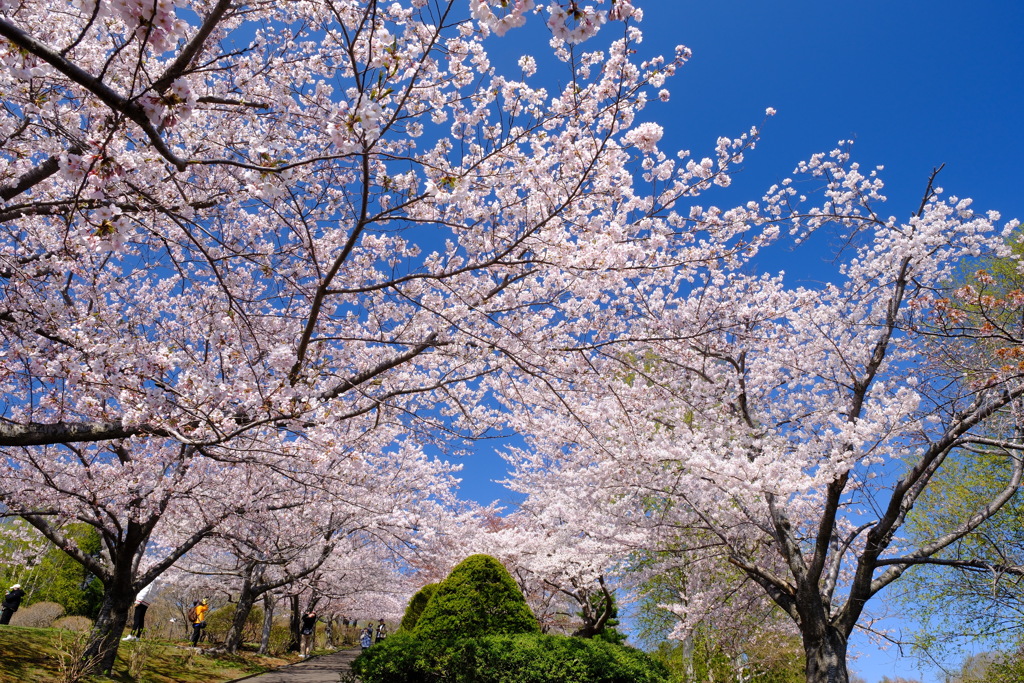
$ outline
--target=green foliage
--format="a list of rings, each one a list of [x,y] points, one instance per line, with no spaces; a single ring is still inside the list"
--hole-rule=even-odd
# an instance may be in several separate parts
[[[668,672],[663,666],[639,650],[601,641],[535,633],[464,638],[446,642],[427,641],[408,633],[400,633],[385,642],[372,647],[353,662],[353,670],[364,683],[658,683],[668,682]]]
[[[641,597],[631,615],[639,642],[672,672],[672,681],[679,683],[714,681],[720,683],[747,681],[758,683],[805,683],[806,660],[801,641],[795,634],[791,618],[767,599],[753,600],[739,591],[723,599],[721,606],[730,615],[728,619],[710,619],[696,627],[686,643],[668,639],[678,622],[677,616],[660,606],[674,603],[687,594],[690,573],[694,571],[710,571],[725,585],[742,585],[744,578],[740,570],[725,561],[714,567],[668,566],[663,565],[664,553],[642,553],[631,558],[633,570],[645,572],[649,577],[642,584]],[[669,559],[674,562],[686,553],[677,549]],[[686,538],[687,542],[699,544],[703,540],[698,536]]]
[[[30,602],[52,601],[63,605],[67,615],[97,618],[103,599],[103,586],[101,581],[87,572],[84,567],[59,548],[52,547],[47,550],[34,570],[35,583]],[[87,555],[98,554],[102,548],[99,534],[95,528],[84,524],[74,524],[64,529],[65,535],[76,543],[81,551]]]
[[[687,642],[667,641],[660,643],[651,655],[671,672],[671,680],[675,683],[694,683],[708,681],[726,683],[804,683],[806,679],[804,657],[799,640],[795,637],[780,636],[749,641],[747,650],[740,655],[729,654],[716,639],[714,631],[704,628]]]
[[[962,662],[959,669],[946,675],[946,683],[1019,683],[1024,680],[1024,660],[1021,655],[1024,651],[1011,652],[995,651],[986,651],[966,657]]]
[[[539,626],[516,583],[498,560],[486,555],[474,555],[461,562],[439,586],[427,604],[415,628],[416,636],[428,640],[448,640],[459,638],[521,633],[540,633]]]
[[[991,665],[986,673],[985,683],[1021,683],[1024,679],[1024,660],[1021,659],[1021,653],[1017,652],[1002,658]]]
[[[411,601],[407,616],[414,612],[413,605],[422,602],[425,606],[413,629],[404,626],[395,635],[367,650],[353,664],[354,673],[365,683],[653,683],[667,681],[665,668],[638,650],[599,640],[543,635],[519,588],[500,562],[486,555],[474,555],[461,562],[433,592]]]
[[[919,648],[936,653],[960,640],[972,641],[980,637],[993,637],[1007,644],[1024,631],[1024,623],[1019,616],[1024,606],[1024,586],[1010,577],[988,572],[955,571],[947,567],[919,566],[907,571],[899,598],[907,606],[912,607],[921,624],[917,642]],[[938,476],[912,509],[907,526],[910,537],[918,543],[926,542],[953,528],[993,498],[1007,481],[1011,464],[1005,454],[958,451],[947,458]],[[1018,494],[981,527],[939,555],[943,559],[981,560],[997,564],[1024,564],[1024,537],[1019,533],[1024,520],[1024,502]]]
[[[16,582],[21,583],[26,593],[24,606],[42,602],[54,602],[62,605],[67,615],[83,616],[93,619],[97,616],[103,599],[103,586],[99,579],[88,573],[83,566],[62,550],[49,543],[35,530],[22,521],[16,520],[0,525],[0,552],[5,557],[23,555],[28,557],[29,563],[5,565],[0,572],[0,583],[4,588]],[[61,529],[85,554],[98,554],[101,549],[101,540],[95,528],[85,524],[70,524]]]
[[[485,674],[496,683],[564,681],[619,683],[653,683],[667,680],[667,670],[644,653],[636,649],[594,639],[582,639],[553,635],[519,635],[515,636],[495,636],[472,641],[465,651],[465,667],[479,673],[479,680],[485,680]]]
[[[649,650],[660,648],[674,628],[678,620],[675,614],[659,606],[678,601],[680,593],[685,587],[685,580],[681,571],[658,571],[650,574],[650,578],[643,583],[639,600],[632,614],[633,634],[644,649]],[[634,568],[639,571],[646,566],[647,560],[635,560]]]
[[[439,584],[432,583],[426,585],[422,588],[411,598],[409,603],[400,623],[399,631],[412,631],[415,627],[425,608],[436,591]]]
[[[375,644],[358,656],[352,663],[352,670],[363,683],[424,683],[428,681],[441,679],[428,677],[428,672],[442,671],[446,661],[444,654],[445,649],[441,644],[419,638],[411,632],[399,631],[384,641]]]
[[[612,592],[609,599],[603,593],[595,593],[590,595],[590,601],[592,610],[595,614],[599,614],[603,612],[605,608],[605,601],[610,599],[611,603],[611,613],[601,629],[593,638],[597,640],[620,645],[625,644],[626,639],[626,635],[620,632],[617,627],[620,623],[618,616],[618,608],[615,596]]]
[[[1024,232],[1019,226],[1008,241],[1012,256],[967,260],[953,283],[951,297],[942,301],[955,332],[973,339],[963,352],[950,345],[937,345],[937,362],[949,366],[951,376],[964,376],[966,381],[988,382],[995,367],[1003,374],[1024,371],[1024,347],[1012,341],[1024,333],[1020,302],[1024,285],[1024,273],[1018,272],[1018,260],[1024,257]],[[917,647],[935,657],[962,643],[985,638],[994,643],[1010,644],[1024,632],[1024,585],[997,571],[960,571],[946,567],[924,565],[911,568],[903,577],[898,597],[921,622],[915,639]],[[913,546],[924,545],[952,531],[990,503],[1009,484],[1014,456],[997,447],[974,447],[955,451],[947,458],[909,513],[905,528]],[[1024,565],[1024,537],[1019,533],[1024,520],[1024,502],[1018,493],[988,521],[935,556],[943,560],[967,560],[1005,566]],[[1013,437],[1017,428],[1011,415],[993,420],[984,435],[995,441]]]
[[[736,679],[730,659],[720,649],[694,646],[693,642],[663,641],[651,652],[651,656],[669,670],[673,683],[689,683],[693,681],[713,681],[732,682]]]
[[[206,621],[208,638],[213,642],[224,642],[236,613],[236,605],[229,604],[208,613]],[[242,642],[251,642],[258,641],[261,637],[263,621],[263,609],[258,606],[253,606],[248,615],[243,627]]]

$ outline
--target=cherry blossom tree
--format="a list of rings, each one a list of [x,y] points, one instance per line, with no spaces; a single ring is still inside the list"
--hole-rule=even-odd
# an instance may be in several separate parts
[[[56,11],[50,2],[5,3],[0,20],[4,101],[0,178],[4,304],[0,314],[4,334],[2,446],[27,446],[136,437],[168,437],[190,445],[222,443],[250,429],[335,424],[368,412],[411,418],[443,405],[444,429],[475,433],[482,427],[472,380],[503,365],[542,366],[538,347],[565,297],[576,298],[594,269],[628,269],[645,260],[639,248],[603,266],[609,243],[643,239],[647,226],[617,219],[625,212],[649,213],[715,175],[699,163],[664,193],[646,198],[632,187],[633,148],[649,149],[661,129],[635,117],[686,55],[634,64],[638,12],[622,0],[600,15],[571,3],[550,24],[580,28],[556,33],[571,43],[591,36],[609,17],[624,28],[606,50],[580,54],[560,40],[556,53],[569,64],[561,93],[531,83],[536,61],[525,56],[513,77],[491,64],[483,47],[487,36],[523,22],[533,3],[473,2],[473,21],[453,2],[328,0],[307,4],[196,2],[187,11],[170,3],[70,3]]]
[[[565,509],[559,501],[547,500],[543,509],[519,508],[506,514],[500,508],[471,506],[454,512],[447,521],[437,524],[430,539],[420,545],[409,564],[416,569],[416,588],[442,580],[454,566],[470,555],[485,554],[496,558],[505,566],[520,588],[544,632],[557,632],[590,637],[601,630],[614,609],[612,594],[617,584],[617,571],[622,559],[622,546],[619,538],[603,539],[594,518],[573,514],[574,506]]]
[[[233,498],[230,487],[221,487],[217,496],[213,483],[225,481],[227,467],[197,455],[195,448],[166,440],[127,440],[102,444],[80,444],[19,450],[9,453],[0,467],[0,494],[8,514],[16,514],[37,529],[45,538],[102,581],[104,589],[103,602],[86,652],[104,672],[111,668],[134,597],[237,510],[242,501]],[[70,522],[88,525],[98,532],[102,546],[98,554],[85,549],[65,530]]]
[[[242,644],[243,630],[254,605],[263,595],[299,580],[316,570],[334,550],[340,520],[330,513],[315,521],[301,512],[310,508],[306,501],[297,501],[286,507],[273,506],[260,512],[261,520],[252,519],[257,515],[248,515],[237,523],[228,525],[211,535],[202,557],[191,556],[182,568],[187,572],[194,572],[206,577],[214,577],[223,590],[228,591],[235,606],[232,621],[224,640],[224,649],[233,654]],[[282,526],[288,530],[286,534],[281,533]],[[319,515],[321,510],[315,510],[312,515]]]
[[[727,170],[753,142],[754,134],[721,147],[716,161],[666,162],[653,154],[662,128],[636,118],[688,54],[682,47],[671,60],[636,58],[641,12],[622,0],[599,12],[570,2],[549,12],[556,59],[565,62],[564,78],[539,79],[532,55],[503,70],[489,62],[484,41],[526,22],[532,2],[475,1],[465,16],[460,2],[343,0],[291,3],[91,1],[57,4],[28,0],[0,3],[0,225],[0,442],[5,460],[2,501],[63,548],[61,521],[76,518],[100,529],[109,558],[71,555],[104,578],[109,598],[91,651],[111,662],[119,626],[136,591],[251,501],[196,493],[228,469],[288,471],[281,458],[317,459],[298,445],[308,438],[332,453],[398,449],[394,434],[426,443],[485,432],[496,418],[482,399],[498,385],[481,381],[489,374],[544,375],[549,351],[590,328],[584,314],[650,262],[649,240],[691,240],[664,221],[648,222],[679,198],[728,180]],[[576,44],[613,24],[618,28],[605,45],[583,53]],[[168,524],[163,556],[147,559],[160,523]],[[645,173],[657,187],[636,186],[633,175]],[[709,258],[695,246],[692,259]]]
[[[516,472],[513,485],[535,509],[555,505],[618,521],[624,553],[644,534],[641,548],[662,553],[666,566],[685,569],[687,594],[672,608],[680,618],[677,634],[681,638],[738,587],[756,585],[792,619],[803,640],[809,682],[847,681],[847,642],[855,628],[872,628],[867,603],[914,565],[946,562],[938,554],[982,525],[1019,490],[1024,464],[1022,436],[1024,369],[1019,365],[1020,316],[996,316],[986,325],[978,307],[956,307],[954,276],[964,259],[1007,252],[995,215],[977,213],[969,200],[944,196],[933,175],[915,212],[903,222],[880,212],[882,184],[876,171],[864,171],[843,148],[800,165],[798,180],[786,180],[749,208],[783,217],[798,241],[824,231],[842,237],[847,246],[838,258],[835,281],[814,287],[787,285],[785,275],[758,274],[750,264],[738,269],[725,261],[704,271],[643,278],[615,306],[647,312],[646,323],[633,327],[633,345],[607,346],[599,331],[575,381],[522,394],[519,429],[534,436],[530,447],[509,453]],[[910,510],[957,450],[1005,460],[1002,479],[988,497],[948,520],[945,528],[915,545],[899,534]],[[751,222],[751,228],[778,233],[782,223]],[[739,571],[736,582],[717,569],[724,561]],[[812,204],[816,183],[822,202]]]
[[[789,614],[803,634],[810,680],[845,679],[845,644],[871,595],[988,518],[1020,485],[1018,441],[978,436],[995,414],[1019,419],[1020,368],[970,354],[972,339],[991,330],[962,328],[942,291],[959,259],[997,246],[991,221],[931,186],[916,213],[904,223],[875,212],[882,183],[838,153],[814,158],[800,170],[824,186],[820,205],[808,209],[788,180],[761,199],[730,208],[699,204],[756,142],[758,130],[722,139],[707,159],[661,150],[664,128],[642,117],[689,54],[680,46],[671,59],[639,57],[641,11],[626,0],[553,2],[547,10],[555,73],[523,54],[514,68],[490,62],[486,41],[531,22],[532,0],[452,0],[174,3],[0,1],[0,222],[1,446],[8,464],[0,493],[56,544],[64,543],[50,515],[114,518],[127,503],[197,515],[189,534],[157,566],[192,547],[235,509],[226,498],[188,513],[189,492],[140,496],[127,469],[141,467],[167,478],[227,467],[289,471],[285,460],[318,462],[304,440],[333,452],[381,454],[414,439],[425,445],[482,434],[505,421],[534,438],[533,451],[516,455],[519,474],[547,470],[562,487],[522,485],[542,503],[573,493],[601,517],[590,539],[673,551],[695,563],[728,560]],[[984,441],[1014,463],[1003,491],[949,533],[915,549],[901,547],[897,533],[907,512],[953,448]],[[754,258],[789,224],[799,237],[837,228],[852,242],[834,284],[813,288],[787,286],[783,276],[752,275]],[[115,561],[137,565],[151,529],[131,519],[130,549]],[[109,493],[92,501],[91,476],[71,477],[74,462],[110,474]],[[115,582],[119,596],[145,585],[126,568]],[[18,476],[33,477],[39,501],[19,498]],[[694,594],[681,612],[682,626],[707,603]],[[935,362],[954,347],[960,368]]]
[[[426,457],[412,445],[384,453],[344,453],[336,457],[288,455],[278,466],[288,471],[268,476],[269,468],[248,485],[253,492],[246,498],[254,502],[219,526],[178,567],[186,573],[219,577],[222,587],[230,592],[236,609],[223,647],[234,653],[241,644],[242,632],[252,607],[263,595],[277,590],[292,595],[307,594],[310,607],[324,597],[337,599],[358,592],[353,567],[398,565],[394,547],[416,546],[419,529],[444,527],[447,504],[452,504],[454,481],[449,465]]]
[[[187,554],[230,560],[239,578],[235,629],[229,634],[228,647],[235,647],[253,601],[265,592],[292,583],[319,567],[335,547],[338,538],[361,532],[410,537],[424,515],[434,515],[452,499],[451,466],[425,456],[415,444],[398,444],[393,436],[374,435],[386,449],[378,453],[369,433],[358,440],[359,451],[338,443],[335,434],[310,429],[301,441],[291,439],[275,442],[248,440],[248,450],[241,450],[242,439],[234,439],[232,448],[183,446],[170,440],[128,440],[108,449],[101,444],[86,444],[11,451],[0,472],[6,488],[0,492],[10,512],[21,516],[104,582],[104,602],[88,655],[99,656],[102,667],[111,665],[135,594]],[[105,550],[99,557],[86,553],[61,529],[67,521],[84,522],[99,530]]]

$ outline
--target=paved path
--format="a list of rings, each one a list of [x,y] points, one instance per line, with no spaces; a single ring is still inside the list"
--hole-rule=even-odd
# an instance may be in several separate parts
[[[247,683],[338,683],[340,674],[350,670],[350,664],[361,651],[357,649],[350,649],[311,658],[282,668],[271,672],[236,680],[243,680]]]

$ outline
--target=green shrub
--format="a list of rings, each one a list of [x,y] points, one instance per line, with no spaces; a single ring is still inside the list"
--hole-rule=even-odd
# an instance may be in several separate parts
[[[400,633],[382,643],[375,645],[354,661],[353,670],[364,683],[663,683],[669,680],[666,668],[639,650],[596,640],[537,634],[501,635],[461,639],[444,643],[423,640],[411,634]]]
[[[518,586],[501,563],[488,555],[473,555],[461,562],[437,588],[416,624],[415,633],[419,638],[431,641],[441,641],[459,638],[521,633],[540,633],[540,628]]]
[[[638,650],[603,641],[542,634],[518,587],[499,561],[485,555],[474,555],[461,562],[431,596],[411,601],[406,613],[416,626],[412,629],[404,628],[382,643],[375,644],[353,662],[353,670],[363,683],[663,683],[669,680],[666,668]],[[426,605],[416,622],[414,604],[421,601]]]
[[[290,625],[288,619],[275,619],[272,623],[268,647],[268,654],[275,655],[280,655],[287,651],[289,646],[292,641],[292,635]]]
[[[399,631],[382,642],[375,644],[361,654],[352,662],[352,670],[363,683],[430,683],[436,681],[455,680],[443,678],[440,668],[444,661],[443,648],[436,643],[419,639],[413,633]]]
[[[211,642],[224,642],[236,612],[236,605],[228,604],[209,613],[206,620],[208,636]],[[261,607],[255,606],[250,610],[243,627],[242,642],[258,642],[261,638],[263,619],[263,611]]]
[[[603,641],[555,635],[524,634],[512,636],[493,636],[469,641],[453,664],[464,670],[475,672],[476,678],[463,679],[501,683],[554,683],[558,681],[569,683],[660,683],[668,680],[668,672],[663,666],[639,650]]]
[[[422,588],[412,597],[400,623],[399,631],[412,631],[422,614],[422,613],[437,589],[439,584],[432,583],[426,585]]]

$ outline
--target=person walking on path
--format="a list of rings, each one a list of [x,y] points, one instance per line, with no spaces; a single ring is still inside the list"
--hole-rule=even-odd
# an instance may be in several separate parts
[[[2,605],[2,611],[0,611],[0,625],[8,625],[13,614],[17,611],[20,606],[21,601],[25,594],[20,585],[21,584],[14,584],[4,598]]]
[[[207,613],[209,609],[208,600],[204,597],[195,608],[194,617],[190,617],[192,622],[193,630],[191,638],[191,643],[193,647],[197,646],[199,640],[206,626],[205,622]]]
[[[142,637],[145,624],[145,617],[149,604],[147,597],[153,584],[149,584],[138,593],[134,606],[134,614],[133,625],[129,635],[121,640],[128,641],[136,640]]]
[[[314,642],[317,619],[317,612],[311,608],[306,614],[302,615],[300,626],[300,657],[307,658]]]
[[[362,630],[360,637],[360,644],[363,651],[368,650],[371,646],[373,641],[372,638],[371,628],[368,626]]]

